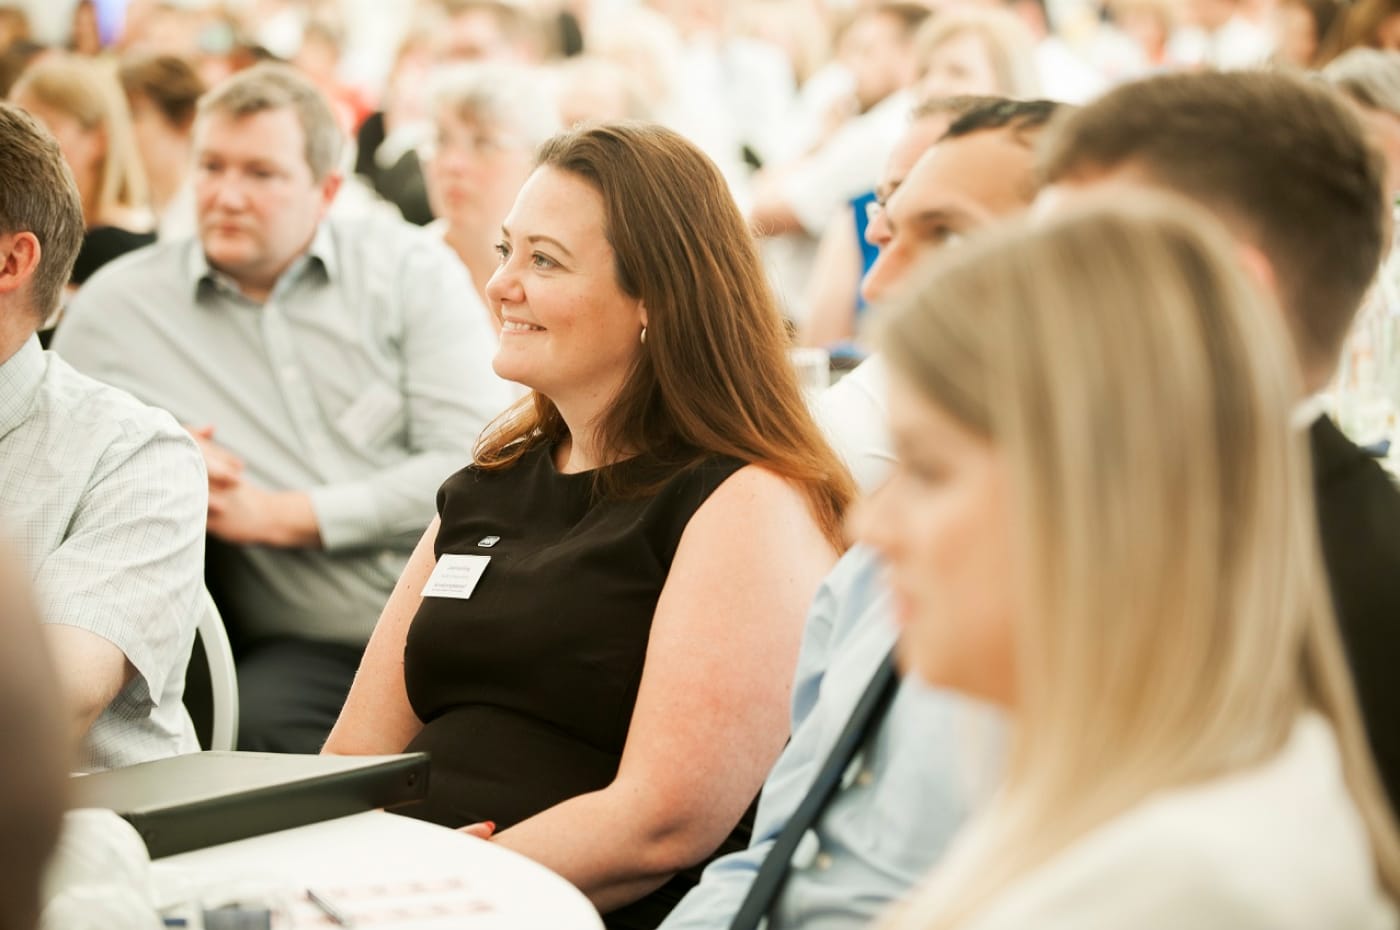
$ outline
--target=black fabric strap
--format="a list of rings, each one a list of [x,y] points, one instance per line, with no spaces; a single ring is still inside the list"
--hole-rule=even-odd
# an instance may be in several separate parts
[[[802,837],[815,823],[834,795],[849,764],[870,733],[883,717],[897,689],[898,681],[891,651],[879,666],[803,800],[776,839],[730,926],[730,930],[755,930],[769,911],[781,890],[788,873],[791,859]]]

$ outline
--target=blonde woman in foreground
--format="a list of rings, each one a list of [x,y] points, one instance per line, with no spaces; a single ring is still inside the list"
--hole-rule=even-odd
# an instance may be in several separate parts
[[[869,504],[861,531],[887,558],[903,627],[904,666],[928,682],[1003,705],[1014,725],[1005,780],[992,804],[961,835],[943,865],[880,925],[889,930],[1182,930],[1367,930],[1395,927],[1400,846],[1369,758],[1337,637],[1319,554],[1303,433],[1288,426],[1300,389],[1275,313],[1257,303],[1222,233],[1185,207],[1151,199],[1124,210],[1096,200],[1039,228],[1014,230],[952,252],[888,310],[883,342],[892,371],[890,414],[901,466]]]

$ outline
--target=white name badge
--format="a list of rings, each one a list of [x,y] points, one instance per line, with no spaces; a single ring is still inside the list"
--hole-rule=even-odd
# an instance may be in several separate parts
[[[351,405],[342,412],[336,422],[336,426],[345,438],[356,445],[367,445],[377,438],[396,417],[403,405],[402,397],[395,389],[381,382],[375,382],[360,394]]]
[[[444,554],[439,560],[422,592],[422,597],[439,597],[461,599],[469,599],[490,561],[490,557],[482,555],[468,555]]]

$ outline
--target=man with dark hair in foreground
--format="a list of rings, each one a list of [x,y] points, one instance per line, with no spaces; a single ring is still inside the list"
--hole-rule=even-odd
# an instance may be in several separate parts
[[[1296,353],[1306,395],[1320,391],[1331,381],[1350,326],[1376,273],[1389,237],[1384,158],[1367,142],[1362,125],[1350,107],[1327,87],[1282,73],[1257,73],[1167,75],[1117,89],[1049,131],[1041,162],[1048,201],[1086,189],[1121,188],[1127,198],[1142,187],[1164,189],[1185,196],[1216,214],[1238,242],[1241,256],[1279,305]],[[1400,809],[1400,689],[1394,671],[1400,656],[1400,493],[1379,465],[1355,445],[1309,399],[1296,412],[1300,428],[1306,426],[1312,451],[1322,551],[1343,639],[1372,748],[1393,809]]]

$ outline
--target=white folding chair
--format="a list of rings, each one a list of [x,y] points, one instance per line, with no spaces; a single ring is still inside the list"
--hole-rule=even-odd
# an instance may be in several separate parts
[[[205,612],[197,628],[197,640],[204,652],[208,667],[213,717],[210,744],[210,750],[231,751],[236,747],[239,710],[238,685],[232,648],[222,619],[214,600],[205,592]]]

